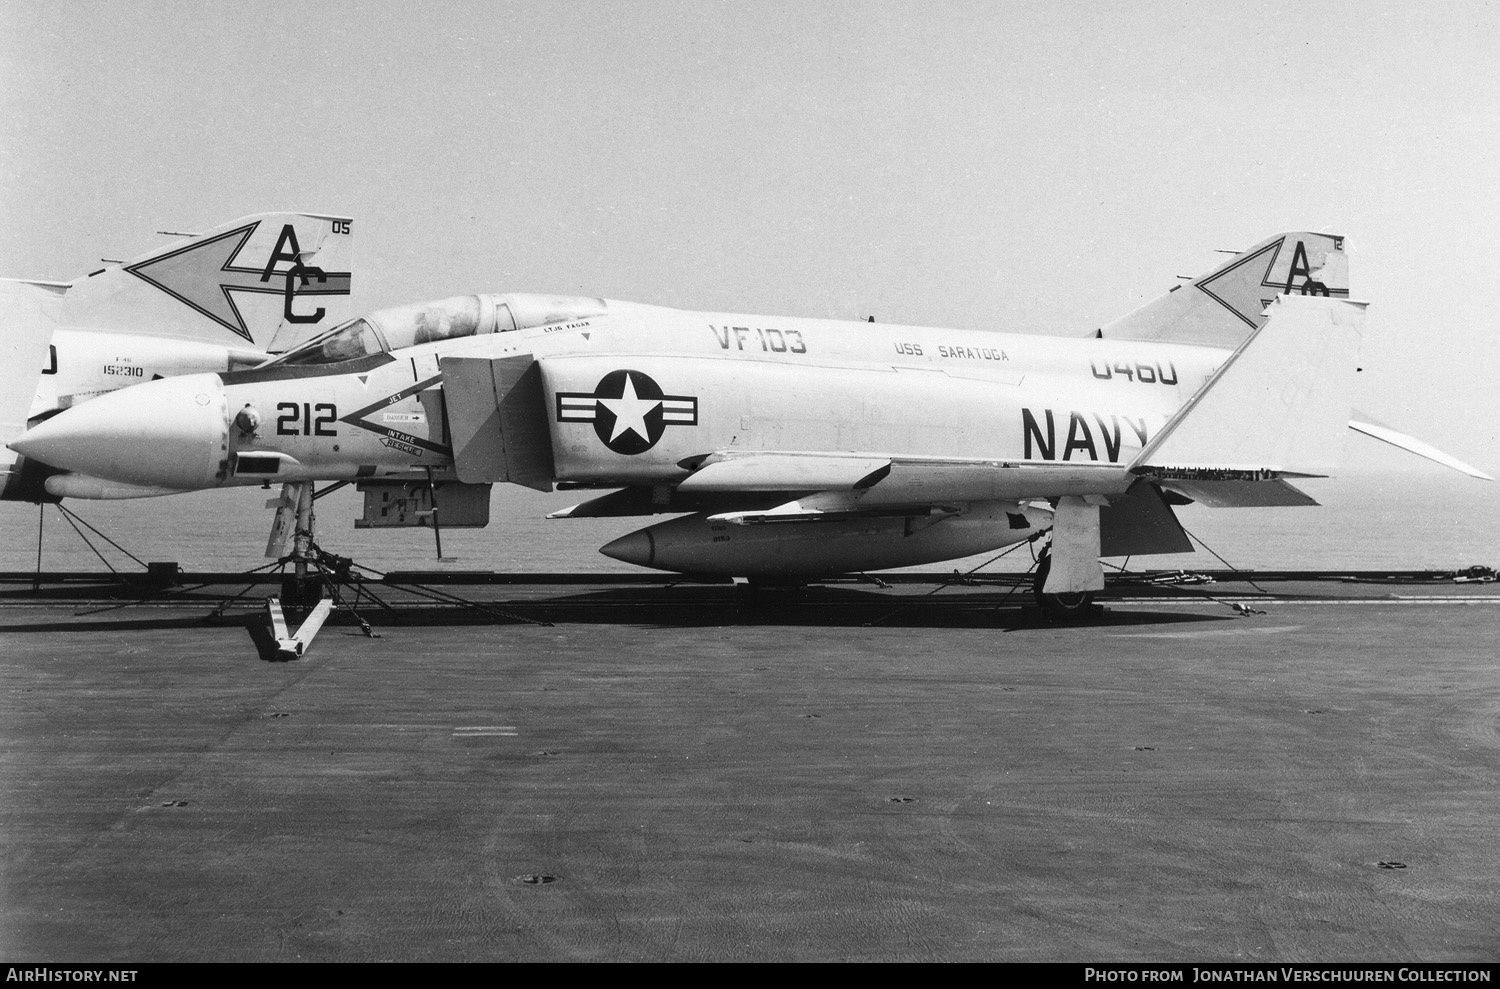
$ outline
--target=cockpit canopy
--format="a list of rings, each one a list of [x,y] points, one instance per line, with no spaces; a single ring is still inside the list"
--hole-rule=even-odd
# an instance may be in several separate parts
[[[608,311],[606,302],[598,298],[513,293],[496,295],[470,295],[381,310],[336,326],[279,356],[268,365],[309,365],[335,363],[431,342],[531,328],[601,315]]]

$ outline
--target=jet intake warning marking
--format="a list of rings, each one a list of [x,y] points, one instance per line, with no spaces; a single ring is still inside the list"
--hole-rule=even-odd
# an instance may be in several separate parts
[[[436,375],[415,383],[395,393],[363,407],[338,420],[383,436],[382,444],[413,456],[420,456],[422,449],[445,456],[452,456],[450,446],[369,421],[366,417],[377,411],[385,409],[427,389],[440,386],[442,381],[441,375]]]
[[[591,422],[601,442],[612,451],[625,455],[636,455],[652,448],[661,438],[667,425],[696,425],[698,421],[698,399],[694,396],[665,395],[654,379],[639,371],[624,369],[610,372],[601,379],[592,393],[560,392],[556,394],[557,422]]]

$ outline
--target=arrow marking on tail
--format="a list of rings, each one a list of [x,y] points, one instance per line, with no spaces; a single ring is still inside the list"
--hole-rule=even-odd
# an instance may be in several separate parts
[[[278,249],[265,267],[236,266],[237,257],[259,225],[258,221],[127,267],[126,270],[245,339],[254,342],[234,300],[233,292],[246,292],[290,297],[306,295],[349,295],[351,273],[319,273],[295,263],[288,269],[276,270],[275,261],[290,257]],[[281,244],[290,239],[295,245],[295,230],[289,223],[283,228]]]
[[[1267,281],[1284,240],[1279,240],[1254,254],[1249,255],[1226,268],[1197,283],[1197,287],[1254,329],[1259,325],[1256,318],[1265,308],[1262,288],[1276,288]],[[1268,257],[1264,270],[1260,270],[1253,262]],[[1214,289],[1209,287],[1218,282]]]
[[[1284,283],[1271,278],[1286,239],[1282,238],[1197,282],[1196,286],[1252,328],[1260,326],[1262,322],[1259,318],[1274,297],[1281,294],[1291,294],[1295,288],[1303,294],[1330,295],[1343,298],[1349,296],[1346,288],[1329,288],[1314,280],[1303,241],[1297,241]],[[1264,270],[1254,262],[1266,258]],[[1303,280],[1300,284],[1295,281],[1300,275]]]

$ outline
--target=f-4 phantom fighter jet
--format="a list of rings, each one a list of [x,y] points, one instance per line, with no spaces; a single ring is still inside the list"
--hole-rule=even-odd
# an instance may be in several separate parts
[[[345,321],[349,315],[351,222],[348,218],[299,213],[272,213],[243,217],[199,234],[176,234],[167,246],[127,261],[107,262],[104,267],[69,282],[0,280],[0,363],[7,383],[0,397],[0,441],[15,439],[25,428],[88,399],[128,385],[186,373],[221,372],[257,366],[277,352]],[[0,500],[55,501],[64,496],[94,498],[118,496],[117,486],[103,478],[63,473],[6,452],[0,456]]]
[[[153,493],[280,481],[354,480],[371,496],[420,479],[435,483],[445,526],[486,520],[490,484],[503,481],[539,488],[609,489],[554,517],[679,515],[623,536],[602,548],[609,557],[669,571],[786,582],[934,562],[988,551],[1051,531],[1050,551],[1037,579],[1037,593],[1055,610],[1080,609],[1103,584],[1100,557],[1191,551],[1171,507],[1191,499],[1215,506],[1311,505],[1291,481],[1333,471],[1347,429],[1365,305],[1351,300],[1341,237],[1291,232],[1271,238],[1085,339],[679,310],[585,297],[477,295],[383,311],[351,321],[253,370],[167,379],[103,396],[36,426],[11,446],[55,467]],[[1381,438],[1427,455],[1444,456],[1388,429]]]

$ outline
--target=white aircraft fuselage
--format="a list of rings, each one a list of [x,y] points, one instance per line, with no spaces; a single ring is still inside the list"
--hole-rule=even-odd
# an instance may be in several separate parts
[[[103,395],[34,426],[11,447],[64,473],[46,479],[49,493],[122,498],[252,484],[359,481],[366,492],[366,524],[436,524],[440,491],[444,524],[485,525],[490,483],[614,489],[553,517],[680,515],[611,541],[601,552],[632,563],[690,573],[787,580],[934,562],[1052,534],[1036,591],[1051,606],[1077,608],[1104,583],[1099,557],[1191,551],[1170,506],[1190,499],[1217,506],[1316,505],[1287,480],[1331,472],[1350,426],[1427,457],[1434,452],[1409,437],[1349,418],[1365,305],[1351,301],[1341,237],[1304,232],[1275,235],[1086,338],[681,310],[593,298],[511,294],[460,297],[376,312],[337,327],[255,369],[168,378]],[[424,510],[399,493],[421,485],[432,498]]]
[[[1189,345],[1053,337],[827,320],[692,312],[608,300],[600,312],[539,327],[443,340],[330,364],[276,365],[239,373],[185,375],[106,396],[57,419],[70,430],[48,452],[50,462],[86,475],[161,492],[276,482],[348,480],[432,473],[441,480],[457,476],[443,401],[442,360],[530,357],[539,364],[556,481],[589,486],[679,484],[713,451],[876,452],[937,461],[950,458],[1040,462],[1079,469],[1078,493],[1118,489],[1125,466],[1228,356],[1224,349]],[[973,492],[973,498],[1056,495],[1055,474],[1046,491],[995,488]]]

